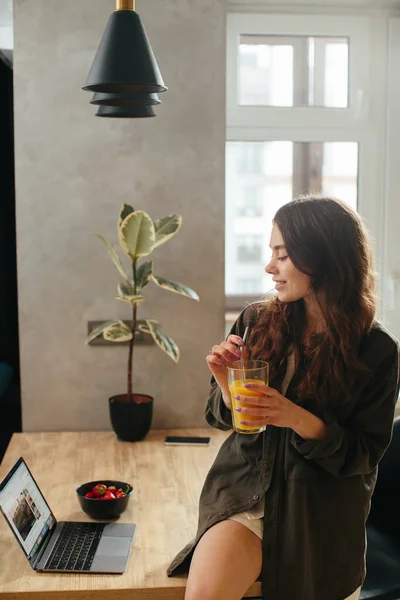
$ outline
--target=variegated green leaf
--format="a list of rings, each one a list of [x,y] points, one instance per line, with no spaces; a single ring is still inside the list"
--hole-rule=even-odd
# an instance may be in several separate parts
[[[114,248],[110,242],[103,236],[101,234],[95,233],[94,235],[100,239],[105,245],[111,257],[119,272],[124,279],[128,281],[129,279],[128,275],[123,265],[119,256]]]
[[[125,253],[132,261],[150,254],[154,247],[155,243],[155,231],[153,222],[148,214],[143,211],[135,211],[127,216],[119,228],[119,240],[121,247]]]
[[[104,332],[104,330],[108,327],[119,323],[119,321],[111,320],[104,322],[92,330],[88,335],[85,342],[88,344],[94,339]]]
[[[153,261],[147,261],[139,266],[137,270],[136,279],[136,283],[138,288],[144,288],[148,283],[153,272]]]
[[[162,218],[158,219],[154,222],[155,232],[155,247],[159,246],[167,241],[174,235],[178,232],[182,224],[182,219],[181,215],[176,214],[172,214]]]
[[[145,297],[140,295],[120,295],[115,297],[115,299],[127,302],[132,305],[135,304],[139,303],[145,300]]]
[[[146,325],[142,324],[138,326],[138,329],[143,332],[149,334],[151,334],[151,331],[148,325]]]
[[[119,284],[117,287],[117,292],[119,296],[129,296],[134,295],[134,290],[133,286],[130,283],[126,282],[128,283]]]
[[[178,362],[180,354],[179,349],[175,341],[166,334],[157,320],[145,319],[148,327],[148,332],[145,325],[138,326],[140,330],[146,333],[150,333],[158,346],[176,363]]]
[[[121,342],[128,341],[132,339],[132,332],[131,328],[121,321],[113,324],[108,327],[103,331],[103,335],[104,339],[114,342]]]
[[[170,291],[183,295],[187,297],[195,300],[199,300],[199,296],[196,292],[187,286],[183,284],[178,282],[174,282],[161,277],[154,275],[151,276],[152,281],[161,287]]]
[[[128,215],[134,212],[134,208],[128,204],[124,203],[121,208],[119,218],[118,225],[118,229],[119,229],[122,223]]]

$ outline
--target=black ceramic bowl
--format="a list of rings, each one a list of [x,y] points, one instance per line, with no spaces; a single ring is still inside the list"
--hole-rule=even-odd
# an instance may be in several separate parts
[[[99,480],[85,483],[76,489],[76,491],[81,508],[86,514],[95,519],[110,519],[119,517],[125,510],[133,491],[133,487],[129,484],[125,482],[113,480]],[[121,487],[124,491],[128,488],[127,494],[123,497],[109,500],[98,500],[84,497],[86,493],[92,490],[93,487],[103,482],[106,486],[115,486],[117,490]]]

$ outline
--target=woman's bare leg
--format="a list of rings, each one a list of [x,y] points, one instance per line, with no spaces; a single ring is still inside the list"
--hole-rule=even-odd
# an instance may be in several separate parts
[[[235,520],[225,520],[211,527],[200,540],[195,550],[191,563],[185,595],[185,600],[241,600],[243,596],[251,585],[260,575],[262,563],[262,540],[245,526]]]

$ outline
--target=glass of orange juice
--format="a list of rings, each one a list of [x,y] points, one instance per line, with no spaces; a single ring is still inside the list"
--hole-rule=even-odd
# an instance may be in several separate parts
[[[259,392],[250,390],[244,387],[244,383],[258,383],[269,384],[269,363],[258,360],[245,360],[242,365],[238,360],[227,367],[228,375],[228,382],[231,398],[233,424],[233,428],[236,432],[246,434],[253,434],[262,432],[266,429],[266,425],[262,426],[241,425],[241,420],[259,420],[260,417],[236,411],[236,407],[240,407],[244,409],[247,407],[259,407],[251,402],[251,397],[259,395]],[[242,402],[235,399],[235,395],[240,395],[248,397],[248,401]]]

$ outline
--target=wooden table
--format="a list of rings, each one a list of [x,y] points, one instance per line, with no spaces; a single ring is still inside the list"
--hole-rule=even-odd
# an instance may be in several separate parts
[[[145,440],[137,443],[119,442],[113,432],[84,432],[30,433],[14,434],[0,468],[0,480],[19,457],[23,456],[57,519],[83,521],[91,519],[81,511],[74,490],[83,482],[101,479],[117,479],[133,483],[134,492],[127,509],[118,522],[134,522],[138,526],[126,572],[122,575],[34,573],[2,515],[0,515],[0,600],[137,600],[183,600],[186,577],[167,578],[166,569],[173,558],[196,534],[199,496],[206,475],[227,433],[209,428],[185,430],[151,431]],[[210,447],[164,446],[163,439],[167,435],[211,435],[212,441]],[[260,582],[251,585],[246,597],[260,596]]]

